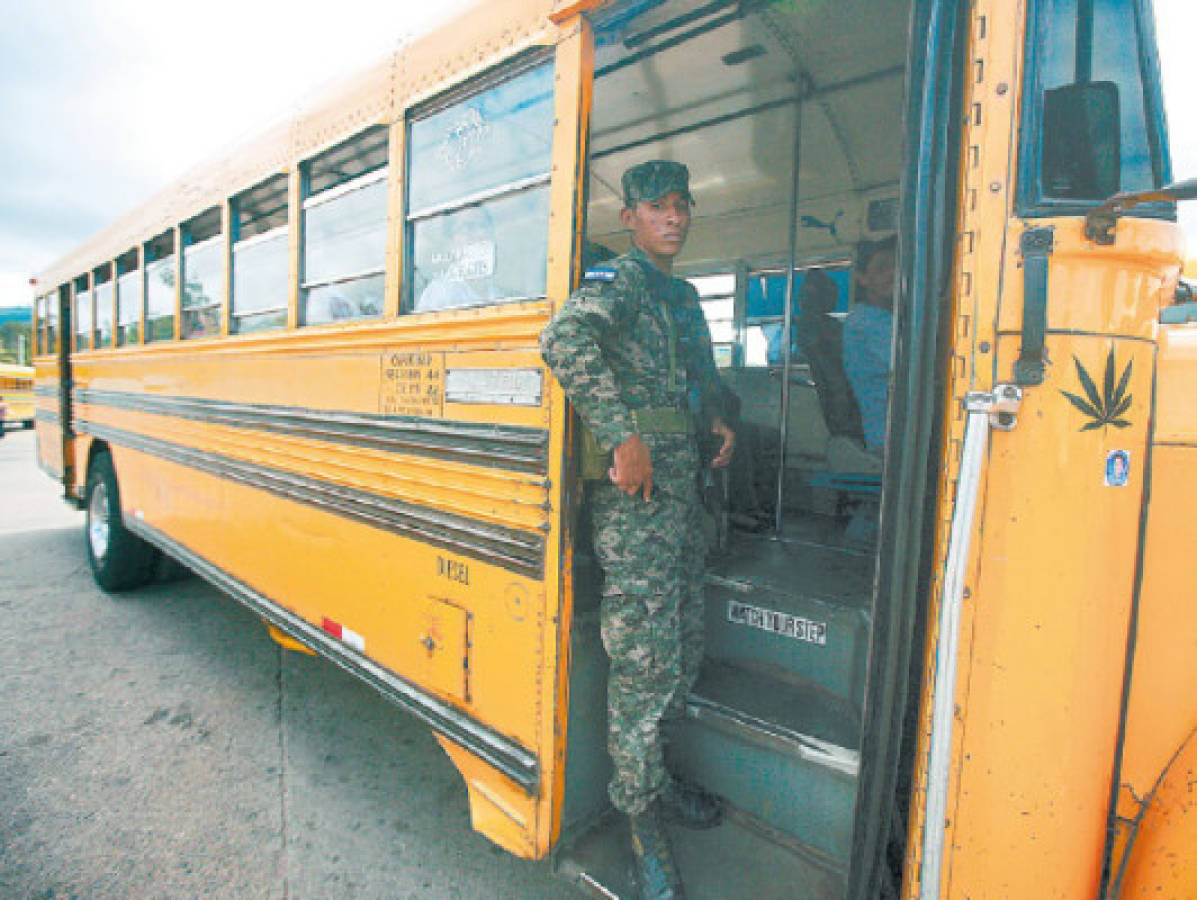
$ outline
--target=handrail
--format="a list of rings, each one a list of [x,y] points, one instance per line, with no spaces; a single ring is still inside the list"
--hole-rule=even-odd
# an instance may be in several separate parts
[[[939,614],[931,738],[929,755],[920,888],[920,900],[938,900],[942,875],[948,786],[951,762],[960,620],[966,571],[983,464],[987,452],[991,425],[998,430],[1011,430],[1016,423],[1016,412],[1023,392],[1013,385],[998,385],[992,393],[969,393],[964,401],[968,416],[944,577],[944,589]]]

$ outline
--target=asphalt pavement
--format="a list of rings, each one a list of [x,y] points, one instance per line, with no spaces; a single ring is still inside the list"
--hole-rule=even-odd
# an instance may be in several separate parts
[[[99,591],[88,572],[81,514],[62,501],[60,488],[35,466],[33,432],[10,432],[0,445],[0,898],[528,898],[574,897],[578,894],[541,864],[511,857],[471,830],[464,784],[427,729],[328,663],[277,647],[256,617],[197,577],[181,578],[115,597]]]

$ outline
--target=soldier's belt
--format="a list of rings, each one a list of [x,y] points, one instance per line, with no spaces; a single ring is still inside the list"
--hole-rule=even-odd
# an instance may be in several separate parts
[[[691,434],[694,429],[693,421],[688,412],[676,408],[666,407],[636,409],[631,411],[637,432],[647,434]],[[581,452],[581,475],[584,480],[604,480],[607,476],[607,471],[611,464],[611,453],[604,453],[599,446],[592,432],[583,424],[581,434],[582,439]]]
[[[687,411],[675,408],[666,407],[664,408],[649,408],[635,409],[631,411],[638,433],[671,434],[688,434],[694,431],[693,420]]]

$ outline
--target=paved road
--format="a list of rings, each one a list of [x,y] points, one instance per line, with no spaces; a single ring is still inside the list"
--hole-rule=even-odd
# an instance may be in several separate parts
[[[35,467],[32,432],[14,432],[0,442],[0,883],[1,898],[279,897],[284,898],[541,898],[577,896],[543,866],[510,857],[470,829],[464,785],[428,731],[329,664],[277,648],[255,617],[196,577],[159,584],[116,598],[98,591],[87,569],[81,515],[64,504],[54,483]]]

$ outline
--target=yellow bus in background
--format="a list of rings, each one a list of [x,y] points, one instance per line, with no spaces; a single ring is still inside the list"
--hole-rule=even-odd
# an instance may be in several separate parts
[[[591,264],[628,246],[618,222],[620,173],[647,158],[685,161],[698,205],[680,272],[699,288],[726,388],[738,403],[739,456],[727,478],[708,473],[707,653],[670,763],[724,798],[732,812],[715,832],[673,835],[691,897],[992,897],[1197,896],[1197,807],[1187,794],[1197,768],[1197,620],[1190,608],[1197,567],[1186,526],[1197,503],[1197,325],[1161,321],[1174,300],[1184,255],[1173,202],[1192,192],[1171,182],[1150,0],[846,0],[836,4],[662,0],[489,0],[386,58],[231,155],[192,172],[39,275],[35,315],[38,462],[87,513],[87,550],[97,582],[111,592],[144,584],[165,552],[258,613],[280,642],[321,654],[429,725],[465,780],[474,828],[514,855],[542,859],[595,896],[630,896],[623,834],[606,801],[605,661],[573,414],[536,351],[539,333]],[[883,474],[859,464],[860,434],[832,409],[845,358],[865,351],[889,366],[877,394],[854,397],[859,411],[884,414]],[[866,311],[855,287],[861,247],[892,238],[898,243],[893,308],[853,344],[848,323]],[[831,309],[804,309],[802,283],[817,268],[837,286]]]
[[[0,397],[8,411],[4,421],[9,428],[15,423],[19,428],[33,429],[34,417],[34,400],[33,391],[34,371],[33,367],[10,364],[0,364]]]

